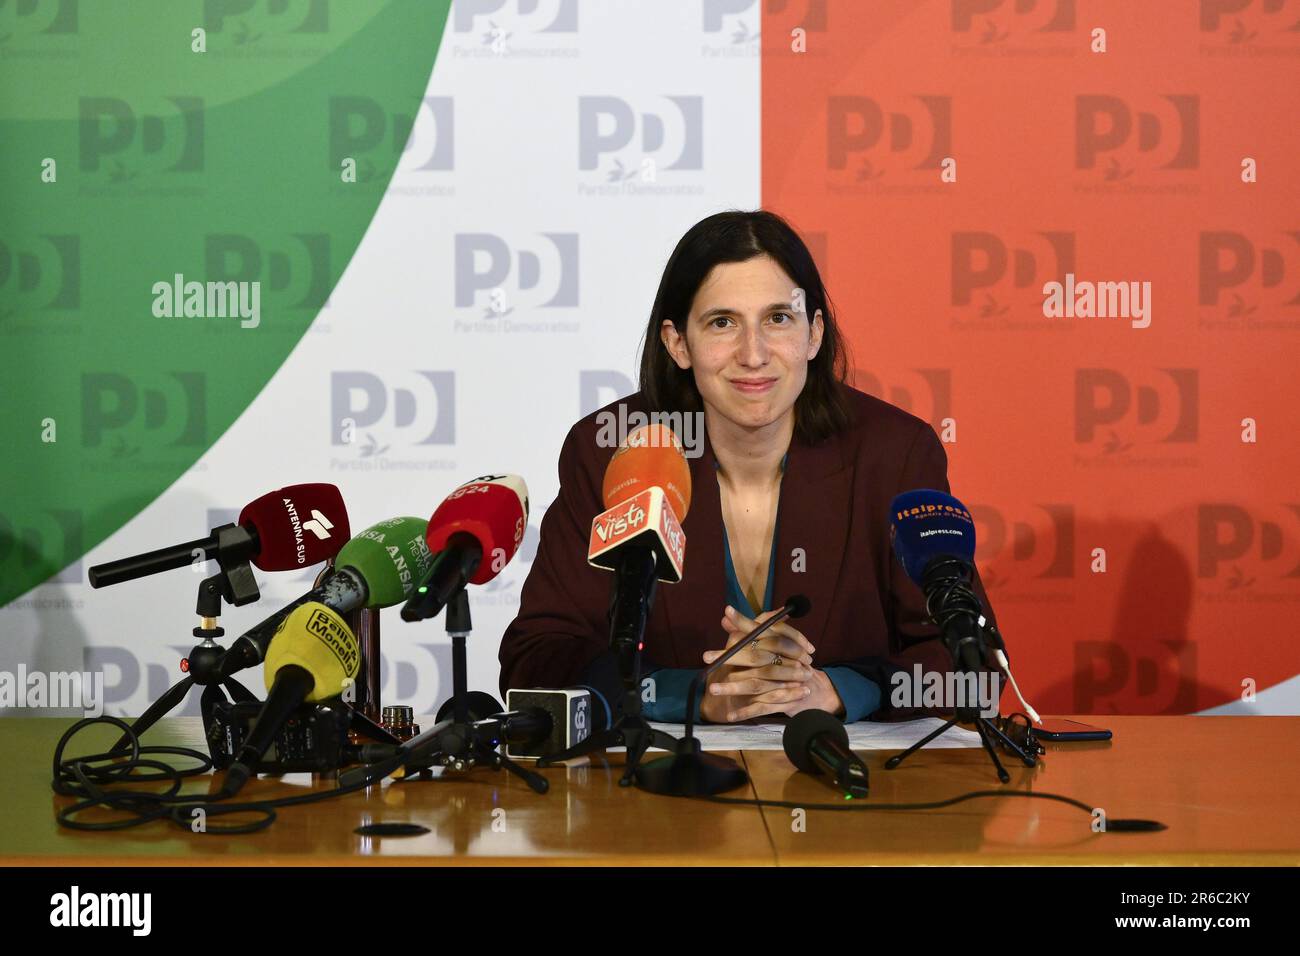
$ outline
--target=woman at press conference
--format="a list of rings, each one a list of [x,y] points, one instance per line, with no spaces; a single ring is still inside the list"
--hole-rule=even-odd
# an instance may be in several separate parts
[[[704,721],[726,723],[822,709],[846,721],[903,719],[935,711],[891,705],[892,676],[900,671],[948,672],[952,664],[925,615],[923,596],[891,552],[889,505],[896,494],[921,487],[948,491],[946,450],[927,422],[846,384],[847,353],[818,270],[805,243],[781,217],[763,210],[721,212],[696,223],[679,241],[665,268],[649,318],[641,360],[639,391],[575,423],[559,451],[559,494],[542,519],[539,549],[522,590],[519,613],[505,633],[500,649],[501,689],[587,686],[617,710],[621,685],[608,638],[612,575],[586,563],[591,520],[604,510],[601,481],[614,450],[598,440],[599,426],[622,402],[628,411],[703,413],[701,452],[689,457],[693,501],[684,522],[687,561],[681,582],[659,585],[644,637],[645,716],[660,721],[683,721],[690,682],[700,671],[797,593],[809,597],[812,609],[797,624],[783,620],[711,676],[697,703]],[[979,580],[975,591],[989,608]]]

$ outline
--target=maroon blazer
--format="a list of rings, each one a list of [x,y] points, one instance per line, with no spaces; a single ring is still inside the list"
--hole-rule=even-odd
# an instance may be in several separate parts
[[[920,487],[948,491],[946,450],[929,424],[885,402],[846,386],[845,393],[854,421],[846,431],[812,446],[793,436],[780,488],[774,593],[777,606],[795,593],[811,599],[811,612],[793,624],[816,646],[813,666],[848,665],[881,685],[883,702],[876,719],[898,719],[931,712],[889,707],[890,674],[920,661],[925,671],[950,671],[949,655],[938,640],[914,641],[938,634],[925,617],[923,596],[891,552],[889,507],[895,494]],[[603,690],[612,705],[619,697],[609,649],[609,609],[613,576],[586,563],[591,520],[604,509],[601,493],[603,476],[614,449],[597,447],[597,411],[572,426],[559,453],[559,494],[543,516],[538,553],[522,589],[520,611],[503,636],[499,654],[502,689],[592,684]],[[658,586],[644,641],[643,673],[659,667],[703,668],[702,652],[727,646],[721,620],[726,600],[722,513],[713,452],[705,433],[703,455],[690,460],[692,499],[685,521],[686,553],[683,580]],[[621,400],[632,410],[649,411],[640,392]],[[803,549],[802,570],[796,570],[795,549]],[[982,585],[976,579],[975,590],[989,609]],[[617,401],[600,410],[617,414]]]

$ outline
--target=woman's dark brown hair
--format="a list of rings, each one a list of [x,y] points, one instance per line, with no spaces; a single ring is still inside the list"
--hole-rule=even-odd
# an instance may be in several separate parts
[[[697,223],[682,237],[668,260],[652,308],[641,358],[640,387],[650,410],[700,412],[704,406],[691,369],[680,369],[661,341],[660,330],[664,321],[669,320],[683,337],[695,294],[716,264],[746,261],[767,254],[791,277],[796,287],[804,291],[806,314],[810,322],[818,309],[822,311],[824,327],[822,344],[815,358],[809,362],[806,383],[795,405],[795,430],[801,440],[812,445],[848,427],[852,418],[841,388],[845,381],[848,359],[821,276],[805,243],[785,220],[772,212],[731,210],[710,216]]]

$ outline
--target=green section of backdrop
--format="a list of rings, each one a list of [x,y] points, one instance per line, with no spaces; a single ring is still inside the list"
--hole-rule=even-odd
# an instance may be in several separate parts
[[[0,1],[0,336],[3,340],[0,493],[0,605],[59,572],[128,521],[194,464],[258,395],[323,307],[375,213],[421,104],[447,18],[449,0],[373,3],[332,0],[166,0],[113,3],[82,0]],[[357,182],[342,181],[347,160],[355,161]],[[294,423],[268,420],[267,430],[287,430]],[[177,529],[177,539],[198,535],[198,528]],[[207,52],[193,50],[200,27]]]

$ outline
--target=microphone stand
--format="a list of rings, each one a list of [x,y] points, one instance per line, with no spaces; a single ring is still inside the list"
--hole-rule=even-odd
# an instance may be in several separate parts
[[[467,691],[467,639],[473,629],[467,592],[462,584],[446,601],[446,630],[453,644],[453,696],[438,713],[434,726],[395,748],[362,748],[361,752],[365,765],[340,774],[339,785],[346,786],[363,781],[374,782],[402,767],[423,774],[435,765],[453,771],[467,771],[483,764],[495,770],[505,769],[519,777],[535,792],[545,793],[550,786],[545,777],[521,766],[502,753],[501,722],[482,718],[502,711],[500,704],[485,693]],[[422,595],[411,600],[402,611],[404,620],[419,621],[437,613],[443,606],[422,602]],[[485,707],[488,713],[481,715],[476,711]]]
[[[748,774],[731,758],[705,752],[694,732],[696,701],[702,683],[706,684],[709,677],[736,655],[756,642],[768,629],[792,615],[794,607],[788,602],[779,612],[757,627],[743,640],[734,645],[692,680],[688,693],[685,734],[674,753],[637,768],[636,781],[642,789],[659,794],[679,796],[711,795],[738,788],[749,782]]]
[[[635,592],[646,596],[631,612],[632,626],[620,626],[620,622],[611,622],[611,646],[617,660],[623,687],[621,715],[611,726],[560,752],[538,759],[536,767],[545,768],[600,750],[622,746],[626,748],[625,771],[619,782],[620,786],[631,786],[642,756],[651,746],[676,753],[678,741],[670,735],[652,727],[642,712],[640,680],[641,649],[645,622],[649,616],[656,588],[656,556],[652,550],[643,548],[631,552],[615,574],[632,582]]]
[[[380,617],[378,608],[362,607],[346,614],[346,622],[358,639],[360,658],[358,677],[354,685],[358,695],[354,701],[342,701],[348,711],[349,739],[352,744],[360,746],[366,738],[391,744],[398,744],[401,740],[381,723],[382,713],[380,706]],[[319,575],[314,586],[318,586],[333,565],[332,558],[328,566]]]
[[[961,606],[956,613],[945,615],[945,623],[940,623],[931,607],[931,597],[941,593],[938,588],[970,580],[969,564],[956,559],[936,560],[926,571],[927,586],[925,590],[927,612],[933,621],[941,627],[944,646],[949,650],[955,674],[978,676],[978,664],[986,659],[986,628],[984,615],[979,607]],[[895,769],[908,757],[925,746],[958,723],[973,723],[1001,783],[1009,783],[1010,777],[998,757],[993,745],[995,738],[1029,768],[1036,766],[1037,756],[1021,748],[993,723],[981,714],[979,707],[968,704],[954,707],[954,717],[905,750],[884,762],[885,769]],[[1001,646],[1001,637],[990,623],[988,627],[995,645]],[[958,621],[968,624],[968,633],[955,633]]]
[[[212,555],[219,563],[218,573],[201,581],[198,586],[196,610],[201,622],[191,633],[200,640],[181,663],[186,676],[172,686],[145,710],[130,727],[137,737],[182,703],[191,688],[196,685],[204,687],[200,702],[205,729],[209,724],[215,704],[225,699],[221,689],[225,688],[234,702],[257,702],[256,696],[232,677],[220,677],[220,665],[226,651],[213,640],[226,634],[218,622],[223,599],[234,607],[258,601],[260,594],[247,555],[254,551],[252,535],[246,528],[232,523],[215,529],[216,544]],[[116,565],[103,565],[91,569],[92,581],[97,578],[100,586],[142,576],[138,567],[128,576],[114,576],[105,570]],[[130,750],[130,737],[124,733],[108,752],[114,754]]]

